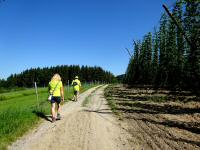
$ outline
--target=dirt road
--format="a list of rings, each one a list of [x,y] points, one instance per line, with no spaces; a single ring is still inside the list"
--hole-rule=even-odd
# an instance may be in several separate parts
[[[111,111],[107,104],[107,103],[103,96],[103,91],[105,86],[98,88],[93,88],[80,95],[78,102],[70,102],[64,105],[62,109],[62,119],[53,123],[48,121],[44,121],[37,129],[35,129],[26,135],[9,147],[9,149],[14,150],[77,150],[133,150],[129,143],[131,137],[127,131],[122,128],[118,120],[113,116]],[[82,105],[83,101],[87,98],[88,103],[84,108]]]

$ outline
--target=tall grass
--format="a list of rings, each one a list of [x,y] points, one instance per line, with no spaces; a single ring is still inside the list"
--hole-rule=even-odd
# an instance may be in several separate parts
[[[25,90],[27,88],[22,87],[18,87],[6,88],[0,87],[0,93],[12,92],[17,91]]]
[[[0,94],[1,99],[0,102],[0,150],[4,150],[7,149],[7,146],[17,139],[17,138],[21,136],[27,131],[33,127],[39,122],[40,118],[38,114],[35,112],[38,112],[45,115],[50,114],[50,109],[51,105],[50,104],[47,100],[48,95],[48,91],[47,88],[40,88],[38,89],[39,97],[39,109],[38,106],[34,89],[27,89],[25,90],[6,93]],[[71,86],[67,91],[65,87],[65,97],[66,101],[68,101],[72,98],[73,94],[73,90]],[[92,87],[96,85],[83,85],[82,88],[81,92],[83,92]]]

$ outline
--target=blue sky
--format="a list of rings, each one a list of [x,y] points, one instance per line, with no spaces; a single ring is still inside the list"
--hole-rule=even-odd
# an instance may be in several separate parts
[[[152,30],[158,23],[162,12],[164,12],[161,4],[165,3],[170,6],[176,1],[174,0],[91,0],[6,0],[0,3],[0,78],[6,78],[13,73],[19,73],[26,69],[33,67],[44,67],[60,65],[67,65],[76,64],[78,65],[99,66],[106,70],[110,71],[116,75],[125,73],[129,61],[129,57],[125,49],[126,48],[132,48],[132,40],[142,39],[143,35]]]

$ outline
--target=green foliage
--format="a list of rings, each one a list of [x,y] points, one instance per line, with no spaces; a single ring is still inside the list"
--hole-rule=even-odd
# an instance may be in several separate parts
[[[118,83],[122,83],[124,79],[125,75],[126,74],[124,74],[116,76],[117,81]]]
[[[105,71],[100,67],[93,67],[83,66],[81,67],[77,65],[72,65],[70,66],[64,65],[61,66],[41,68],[32,68],[24,71],[19,74],[15,74],[8,77],[6,81],[4,80],[0,80],[0,87],[8,88],[19,87],[29,87],[29,88],[34,86],[34,82],[37,82],[38,87],[44,87],[48,86],[48,84],[51,78],[55,73],[59,73],[61,76],[63,83],[66,85],[68,82],[68,80],[70,84],[76,75],[78,75],[82,83],[83,82],[94,82],[111,83],[116,81],[116,80],[113,74],[107,71]],[[1,93],[1,88],[0,91]]]
[[[172,19],[168,17],[165,13],[161,16],[159,30],[155,30],[153,34],[149,33],[145,35],[141,43],[136,43],[134,46],[134,57],[131,58],[127,69],[125,77],[124,82],[131,85],[137,84],[146,85],[146,84],[153,85],[156,87],[166,87],[172,89],[186,89],[195,91],[197,93],[199,89],[200,85],[200,18],[200,3],[196,1],[182,0],[177,0],[172,11],[173,16],[177,21],[180,27],[176,26]],[[187,36],[184,38],[184,34]]]

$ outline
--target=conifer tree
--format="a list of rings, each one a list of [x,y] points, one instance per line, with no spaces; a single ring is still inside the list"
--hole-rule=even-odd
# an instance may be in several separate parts
[[[167,77],[167,67],[166,67],[168,63],[167,59],[166,55],[167,57],[166,45],[167,47],[167,30],[168,18],[166,14],[164,13],[161,17],[160,21],[159,38],[159,64],[158,77],[156,81],[155,82],[157,85],[162,86],[166,85],[167,83],[166,79]]]
[[[152,83],[155,83],[155,81],[157,77],[158,70],[159,64],[158,57],[159,45],[158,32],[156,31],[156,27],[154,30],[153,46],[153,53],[152,68],[152,76],[153,74],[152,78],[152,80],[153,78]]]
[[[187,83],[189,84],[188,85],[195,90],[199,88],[200,84],[200,21],[199,17],[200,11],[200,3],[197,1],[195,1],[185,0],[186,6],[186,8],[184,16],[184,25],[186,33],[186,34],[190,40],[188,52],[187,57],[187,64],[186,71],[188,72],[188,76],[187,81],[191,81]]]

